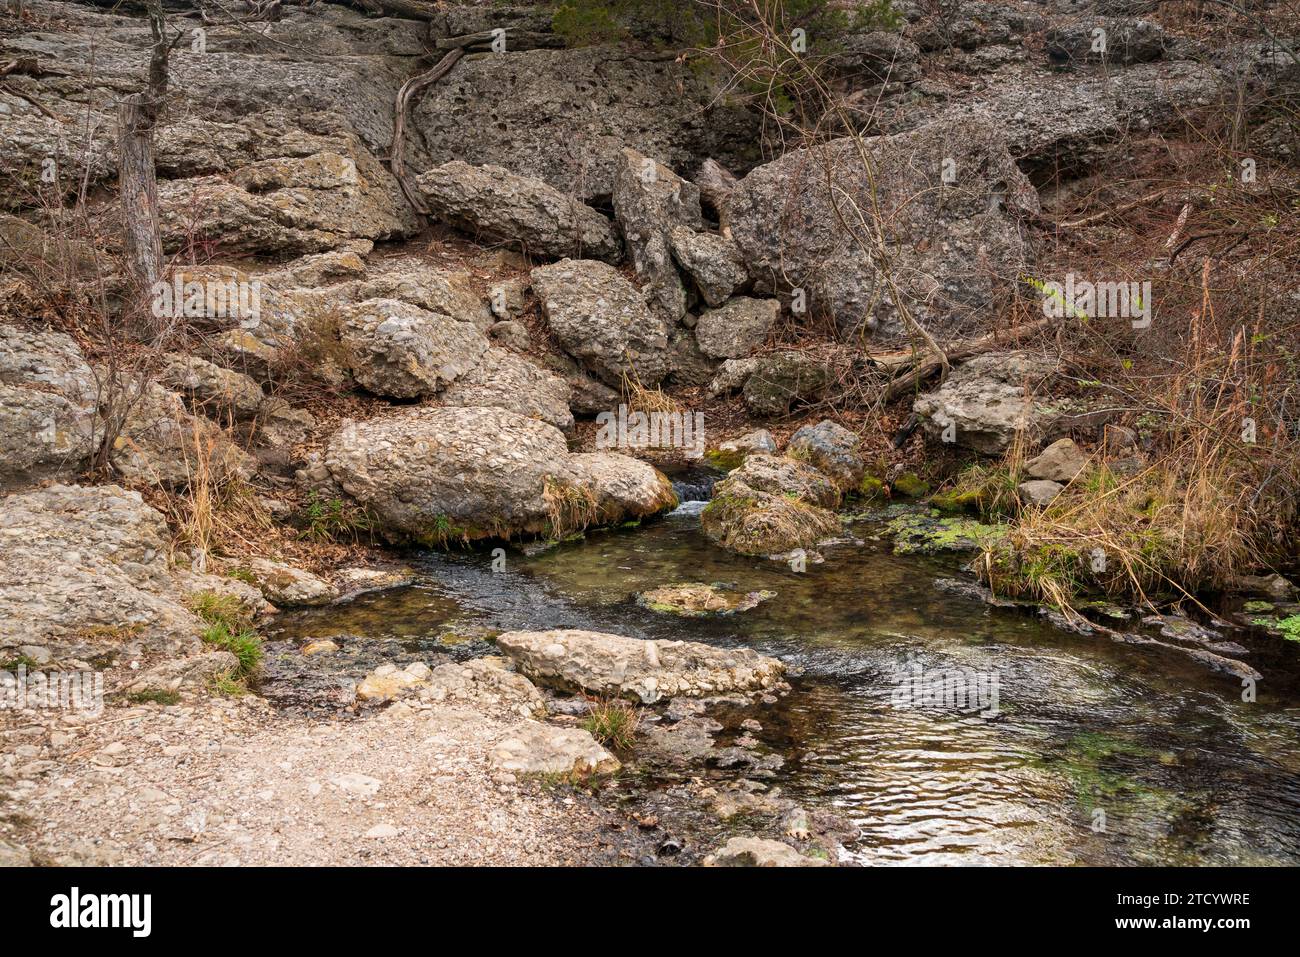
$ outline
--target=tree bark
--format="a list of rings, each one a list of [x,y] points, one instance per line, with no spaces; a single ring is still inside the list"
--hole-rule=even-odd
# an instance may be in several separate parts
[[[162,276],[162,259],[156,178],[153,147],[154,113],[146,102],[147,94],[133,94],[126,97],[119,106],[119,192],[122,208],[125,252],[137,286],[143,296]]]

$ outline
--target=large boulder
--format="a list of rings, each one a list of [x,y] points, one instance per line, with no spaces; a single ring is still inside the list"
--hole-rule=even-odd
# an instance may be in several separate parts
[[[611,266],[593,260],[566,260],[532,269],[531,278],[547,322],[563,348],[606,383],[619,388],[626,378],[650,387],[661,381],[668,372],[669,329],[663,318],[648,307],[643,294]]]
[[[433,214],[462,230],[488,241],[517,243],[534,256],[548,258],[585,257],[615,263],[621,258],[622,245],[611,221],[584,203],[533,177],[517,175],[499,166],[474,166],[457,159],[421,174],[415,181]]]
[[[832,862],[826,859],[805,856],[789,845],[776,840],[748,837],[732,837],[727,843],[705,858],[704,865],[711,867],[820,867],[833,866]]]
[[[1043,402],[1035,400],[1035,394],[1054,373],[1056,365],[1052,359],[1023,352],[981,354],[958,368],[936,391],[917,397],[912,408],[921,419],[924,430],[934,440],[948,442],[988,455],[1000,454],[1008,449],[1020,431],[1032,440],[1047,427],[1053,417]]]
[[[98,383],[75,341],[63,333],[6,324],[0,326],[0,488],[51,478],[72,476],[85,465],[95,450]]]
[[[535,177],[584,201],[608,197],[613,193],[614,169],[620,151],[628,146],[687,173],[711,155],[733,169],[746,169],[757,159],[758,113],[732,104],[705,73],[662,53],[609,46],[588,46],[574,49],[537,49],[462,59],[449,79],[432,87],[414,108],[409,129],[414,135],[412,163],[426,154],[429,166],[459,159],[473,164],[498,163],[519,174]]]
[[[831,317],[846,334],[866,327],[883,339],[896,339],[909,332],[894,291],[911,317],[940,334],[956,334],[967,320],[984,315],[1024,271],[1029,254],[1017,217],[1038,211],[1037,195],[1008,150],[999,124],[972,120],[954,138],[950,124],[935,124],[906,133],[866,140],[868,171],[859,153],[859,143],[847,139],[789,153],[751,172],[730,196],[727,209],[732,235],[752,275],[779,290],[803,290],[809,312]],[[872,241],[875,215],[884,234],[884,253]]]
[[[716,308],[704,310],[699,317],[695,332],[701,351],[717,359],[739,359],[749,355],[762,346],[775,324],[780,312],[780,304],[777,300],[737,297]]]
[[[746,456],[744,462],[715,487],[712,499],[701,514],[701,527],[707,537],[724,548],[741,554],[762,556],[783,555],[812,546],[840,530],[840,521],[833,511],[840,503],[840,490],[820,471],[795,459],[754,453]]]
[[[565,690],[604,696],[621,696],[645,704],[677,696],[704,696],[771,689],[779,680],[785,668],[780,661],[745,648],[718,648],[710,645],[681,641],[649,641],[610,634],[579,630],[563,629],[547,631],[512,631],[496,637],[497,646],[514,660],[521,671],[539,682]]]
[[[392,540],[441,545],[449,541],[533,534],[563,535],[582,528],[652,514],[676,503],[670,482],[652,467],[629,457],[610,453],[570,455],[563,433],[546,423],[498,408],[424,407],[369,421],[345,423],[329,442],[325,462],[333,481],[377,518],[381,530]]]
[[[262,408],[267,397],[259,384],[249,376],[217,365],[197,356],[173,353],[165,357],[157,379],[161,385],[183,396],[192,410],[223,423],[254,418]]]
[[[476,366],[489,346],[486,336],[473,325],[396,300],[376,299],[359,303],[346,310],[340,322],[340,337],[350,370],[358,383],[376,394],[396,398],[415,398],[434,394]]]
[[[493,346],[487,349],[479,364],[458,379],[440,395],[442,403],[449,406],[502,408],[545,422],[567,432],[573,430],[574,420],[569,404],[570,386],[564,379],[505,349]]]
[[[671,251],[671,232],[678,227],[700,229],[703,225],[698,187],[679,177],[664,165],[632,149],[623,149],[616,162],[613,197],[615,213],[627,243],[634,270],[643,283],[647,297],[672,323],[681,318],[687,309],[686,292],[674,263]]]
[[[753,414],[772,416],[786,414],[794,404],[813,400],[821,396],[831,382],[831,371],[821,359],[798,351],[782,351],[758,357],[751,367],[738,366],[733,371],[743,382],[742,393],[746,405]],[[726,382],[718,383],[719,390],[725,391]]]
[[[227,431],[208,418],[191,414],[180,396],[153,382],[147,382],[141,387],[138,382],[123,385],[124,394],[132,399],[121,431],[114,439],[108,456],[114,469],[129,482],[167,487],[184,487],[199,481],[206,481],[218,486],[232,479],[247,479],[255,469],[252,459],[236,445]]]

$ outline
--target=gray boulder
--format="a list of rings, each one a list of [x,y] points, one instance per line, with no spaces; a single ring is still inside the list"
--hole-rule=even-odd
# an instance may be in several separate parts
[[[677,696],[698,697],[769,689],[777,683],[785,669],[781,662],[746,648],[717,648],[710,645],[681,641],[650,641],[611,634],[579,630],[511,631],[497,636],[496,643],[528,677],[553,687],[597,695],[624,697],[646,705]]]
[[[1053,443],[1025,463],[1025,472],[1030,478],[1048,480],[1061,483],[1067,483],[1074,479],[1088,464],[1088,457],[1070,438],[1063,438]]]
[[[610,774],[620,769],[620,762],[600,745],[588,731],[577,728],[562,728],[527,720],[510,729],[502,740],[489,752],[489,762],[494,769],[514,774],[571,777],[583,777],[593,774]]]
[[[819,867],[834,866],[829,860],[804,856],[791,846],[776,840],[748,837],[732,837],[720,848],[705,858],[704,865],[711,867]]]
[[[668,372],[668,327],[663,318],[649,308],[642,294],[610,265],[590,260],[566,260],[535,268],[530,274],[548,324],[563,348],[606,383],[619,388],[626,377],[650,387],[661,381]]]
[[[531,254],[547,258],[584,257],[613,263],[621,259],[622,245],[612,223],[602,214],[539,179],[515,174],[499,166],[476,166],[456,160],[422,173],[415,181],[433,214],[478,238],[492,241],[518,243]]]
[[[673,255],[679,265],[691,278],[705,303],[711,307],[718,307],[728,300],[735,291],[747,282],[748,277],[741,254],[732,240],[720,234],[700,231],[684,226],[677,226],[670,232],[670,243]]]
[[[780,312],[780,303],[776,300],[738,297],[717,308],[702,311],[694,333],[703,352],[718,359],[737,359],[746,357],[762,346],[775,324]]]
[[[396,300],[376,299],[359,303],[345,311],[340,321],[340,337],[351,373],[362,386],[374,393],[395,398],[414,398],[434,394],[476,366],[489,346],[486,337],[473,325]]]
[[[958,367],[936,391],[917,397],[912,408],[921,418],[923,427],[931,440],[946,441],[988,455],[1000,454],[1010,446],[1020,430],[1030,438],[1037,436],[1049,425],[1053,415],[1033,396],[1055,372],[1055,362],[1049,358],[1022,352],[983,354]]]
[[[552,426],[501,408],[421,407],[381,419],[345,423],[328,443],[325,463],[334,482],[378,519],[381,531],[392,540],[441,545],[451,541],[533,534],[563,535],[593,525],[605,524],[655,513],[676,503],[670,482],[653,467],[625,456],[609,453],[570,455],[562,432]]]
[[[670,322],[680,319],[686,311],[686,293],[673,261],[670,236],[675,227],[701,229],[703,225],[698,187],[679,177],[665,166],[630,148],[619,153],[615,168],[613,203],[637,276],[642,280],[648,300],[660,309]]]
[[[1041,507],[1045,506],[1055,499],[1064,489],[1060,483],[1048,480],[1031,480],[1020,483],[1016,488],[1022,501],[1030,505]]]
[[[955,138],[950,124],[935,124],[907,133],[866,140],[872,175],[869,179],[854,141],[841,139],[816,148],[796,150],[748,174],[728,200],[731,233],[751,275],[778,290],[803,289],[809,312],[831,317],[846,334],[867,327],[882,339],[898,339],[909,330],[894,299],[894,286],[910,316],[938,334],[954,332],[968,319],[988,312],[999,294],[1024,272],[1029,252],[1016,217],[1038,211],[1038,195],[1013,160],[998,124],[971,120]],[[888,248],[887,262],[866,238],[875,226],[853,219],[859,209],[869,216],[878,209]]]
[[[570,387],[564,379],[507,350],[494,346],[488,348],[477,365],[459,378],[441,394],[442,403],[449,406],[502,408],[545,422],[568,433],[574,426],[573,415],[569,407]]]
[[[752,452],[715,487],[712,499],[701,515],[701,527],[706,536],[724,548],[745,555],[783,555],[799,549],[806,549],[840,530],[839,518],[832,511],[840,502],[840,490],[821,472],[798,460]]]
[[[199,357],[174,353],[166,356],[158,376],[159,383],[184,397],[193,411],[203,414],[220,422],[251,419],[257,415],[266,397],[260,385],[249,376],[221,367]]]
[[[258,557],[249,559],[243,566],[250,572],[254,582],[266,599],[277,605],[286,606],[316,606],[328,604],[339,597],[339,590],[319,576],[287,564]]]
[[[1137,19],[1106,17],[1092,17],[1049,30],[1045,38],[1045,50],[1053,61],[1068,63],[1107,63],[1126,65],[1159,59],[1164,53],[1166,39],[1163,29],[1155,22]]]
[[[813,400],[821,396],[831,381],[831,372],[825,364],[815,357],[796,351],[782,351],[758,357],[753,366],[743,378],[742,394],[747,407],[755,414],[772,416],[786,414],[794,403]],[[736,368],[733,372],[743,372],[743,368]]]

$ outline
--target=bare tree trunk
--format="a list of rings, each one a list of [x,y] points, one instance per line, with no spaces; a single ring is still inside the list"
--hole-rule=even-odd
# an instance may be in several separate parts
[[[148,6],[150,23],[154,41],[150,58],[148,83],[145,91],[127,96],[119,106],[119,192],[122,205],[125,251],[139,295],[146,295],[162,274],[162,257],[154,153],[154,132],[166,90],[170,47],[166,38],[165,23],[160,0],[150,0]]]

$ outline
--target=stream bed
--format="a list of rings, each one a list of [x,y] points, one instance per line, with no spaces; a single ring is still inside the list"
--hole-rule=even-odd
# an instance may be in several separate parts
[[[856,828],[841,856],[860,864],[938,864],[1247,865],[1300,863],[1300,648],[1293,643],[1233,637],[1250,645],[1250,663],[1262,673],[1255,701],[1245,701],[1240,680],[1209,671],[1181,656],[1068,633],[1025,610],[997,608],[935,582],[962,576],[960,558],[895,555],[877,525],[858,523],[799,572],[786,563],[735,556],[711,545],[699,531],[699,503],[689,503],[664,519],[546,548],[478,549],[418,556],[414,586],[364,596],[339,606],[284,615],[268,647],[267,695],[279,704],[310,708],[347,692],[378,661],[451,660],[493,653],[491,635],[510,629],[584,628],[639,637],[743,645],[780,658],[792,669],[791,691],[777,702],[727,720],[718,744],[730,742],[741,718],[757,718],[756,748],[780,757],[763,771],[764,783],[808,809],[831,812]],[[674,582],[722,583],[739,591],[776,593],[752,609],[723,617],[685,618],[641,607],[637,593]],[[634,762],[627,771],[634,808],[679,785]],[[969,681],[966,701],[910,693],[936,678]],[[295,651],[304,640],[335,637],[340,652],[307,658]],[[698,843],[744,831],[739,817],[692,837]]]

